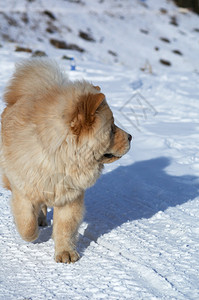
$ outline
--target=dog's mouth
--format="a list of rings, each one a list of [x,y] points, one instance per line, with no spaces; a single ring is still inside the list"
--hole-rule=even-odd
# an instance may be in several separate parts
[[[105,152],[104,157],[109,159],[113,158],[117,158],[117,159],[121,158],[121,156],[117,156],[111,153],[106,153]]]

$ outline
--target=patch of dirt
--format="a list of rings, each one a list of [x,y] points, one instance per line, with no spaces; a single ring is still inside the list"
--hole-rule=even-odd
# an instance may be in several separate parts
[[[149,31],[144,29],[140,29],[140,32],[144,34],[149,34]]]
[[[46,32],[50,33],[51,34],[55,33],[59,31],[57,27],[51,24],[46,28]]]
[[[24,47],[18,46],[17,45],[15,51],[18,52],[23,52],[32,53],[32,49]]]
[[[181,56],[183,55],[181,51],[179,50],[172,50],[173,53]]]
[[[65,55],[61,57],[63,58],[62,59],[66,60],[70,60],[71,62],[71,57],[70,57],[66,55]]]
[[[162,14],[167,14],[168,13],[167,9],[163,8],[160,8],[161,15]]]
[[[160,63],[166,66],[171,66],[172,65],[170,61],[164,59],[160,59]]]
[[[179,26],[178,22],[177,21],[177,17],[175,16],[171,16],[170,20],[170,24],[175,26]]]
[[[160,37],[160,40],[166,43],[171,43],[171,42],[168,38]]]
[[[29,22],[29,19],[27,13],[23,13],[21,17],[21,20],[26,24],[30,23]]]
[[[95,40],[91,35],[90,33],[82,31],[79,31],[79,37],[80,37],[85,40],[87,41],[94,42],[95,42]]]
[[[52,12],[47,10],[45,10],[44,12],[43,10],[43,14],[48,16],[50,19],[55,20],[56,20],[56,18]]]
[[[32,57],[46,57],[47,55],[44,51],[38,50],[37,50],[33,52]]]
[[[85,52],[85,50],[84,49],[80,47],[75,44],[69,44],[62,40],[52,39],[49,40],[51,44],[52,45],[57,48],[59,49],[74,50],[78,51],[79,52]]]
[[[116,57],[118,56],[117,53],[111,50],[108,50],[108,53],[113,56]]]

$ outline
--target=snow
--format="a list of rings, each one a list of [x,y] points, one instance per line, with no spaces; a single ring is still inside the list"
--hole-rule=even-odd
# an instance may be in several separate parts
[[[199,299],[199,192],[199,70],[199,34],[195,29],[199,27],[199,17],[189,11],[184,14],[170,1],[129,1],[78,1],[47,1],[18,1],[10,0],[0,4],[0,25],[0,59],[1,63],[0,84],[1,95],[12,73],[16,62],[32,55],[28,53],[14,51],[17,45],[45,51],[51,58],[55,58],[72,79],[84,78],[100,86],[105,94],[114,114],[117,124],[133,135],[132,147],[129,153],[120,160],[106,167],[104,173],[94,186],[86,192],[86,215],[79,230],[80,236],[78,247],[81,257],[77,263],[68,265],[54,263],[54,246],[52,238],[52,208],[48,213],[48,227],[41,230],[39,239],[33,243],[27,243],[21,239],[16,230],[10,210],[10,193],[1,187],[0,194],[0,266],[0,299],[33,299]],[[83,54],[76,51],[55,49],[48,41],[51,37],[77,44],[86,50]],[[51,35],[45,31],[49,18],[41,13],[45,10],[50,10],[56,17],[54,24],[60,29]],[[70,62],[62,59],[63,55],[76,57],[77,71],[70,71]],[[91,33],[96,42],[88,42],[78,36],[79,30]],[[170,25],[170,17],[176,15],[179,26]],[[17,22],[17,26],[9,25],[5,14]],[[30,22],[25,25],[21,18],[26,12]],[[162,65],[158,59],[164,59],[171,62],[171,66]],[[169,39],[170,43],[160,41],[161,37]],[[171,50],[179,50],[183,55],[177,55]],[[168,13],[162,14],[159,8],[165,8]],[[110,55],[109,50],[116,52],[117,56]],[[1,96],[0,110],[4,108]],[[140,29],[148,31],[148,34],[142,33]],[[5,40],[5,34],[10,36]]]

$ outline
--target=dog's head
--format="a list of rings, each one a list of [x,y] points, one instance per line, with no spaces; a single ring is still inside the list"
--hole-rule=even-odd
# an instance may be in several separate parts
[[[77,101],[72,114],[71,113],[70,128],[72,133],[76,138],[78,144],[81,149],[84,149],[85,153],[82,153],[88,161],[93,158],[96,161],[101,164],[114,162],[120,158],[127,153],[130,147],[130,143],[132,138],[131,135],[121,129],[115,125],[113,115],[111,110],[106,101],[105,95],[100,92],[100,87],[93,87],[88,93],[82,94],[78,97],[78,101]]]

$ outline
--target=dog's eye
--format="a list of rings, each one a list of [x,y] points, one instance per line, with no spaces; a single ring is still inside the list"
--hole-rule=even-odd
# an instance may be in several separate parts
[[[106,153],[105,155],[104,153],[104,157],[109,158],[113,158],[114,156],[114,155],[110,153]]]

